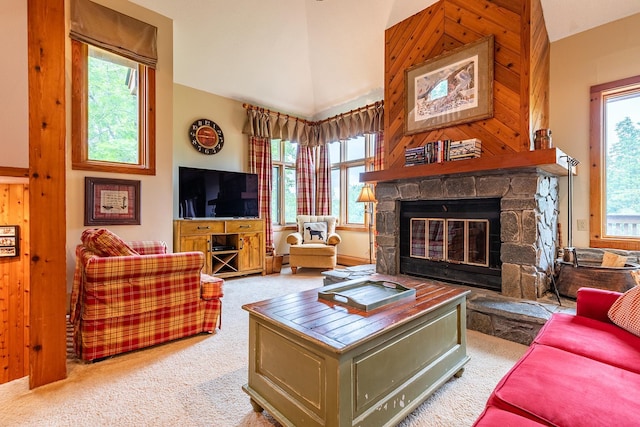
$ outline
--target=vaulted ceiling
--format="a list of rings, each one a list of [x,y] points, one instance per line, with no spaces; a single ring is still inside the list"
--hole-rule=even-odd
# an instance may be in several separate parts
[[[351,104],[362,104],[382,99],[384,80],[384,30],[433,4],[436,0],[136,0],[131,1],[174,20],[174,82],[218,95],[313,119],[332,114],[332,108]],[[552,42],[603,24],[640,12],[640,0],[541,0],[549,37]]]

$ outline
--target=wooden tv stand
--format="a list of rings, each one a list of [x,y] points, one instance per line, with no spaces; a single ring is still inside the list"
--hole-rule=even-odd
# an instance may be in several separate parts
[[[199,218],[195,219],[182,219],[174,220],[174,252],[199,251],[205,253],[205,265],[203,269],[204,273],[220,277],[228,277],[258,273],[264,274],[265,247],[264,228],[264,223],[263,219],[228,218]]]

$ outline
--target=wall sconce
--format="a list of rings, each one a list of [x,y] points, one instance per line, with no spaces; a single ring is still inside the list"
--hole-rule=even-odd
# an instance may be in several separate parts
[[[368,184],[364,184],[358,197],[356,201],[362,203],[366,203],[365,208],[365,217],[368,211],[369,215],[369,221],[368,225],[369,231],[369,263],[372,264],[373,260],[373,203],[377,202],[374,194],[372,189]]]

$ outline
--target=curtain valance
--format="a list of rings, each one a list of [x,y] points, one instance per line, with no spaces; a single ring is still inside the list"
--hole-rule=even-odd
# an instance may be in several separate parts
[[[243,132],[251,136],[272,139],[279,139],[296,142],[302,145],[310,145],[310,134],[311,130],[310,123],[305,120],[255,107],[247,108],[247,118]]]
[[[70,37],[75,40],[95,46],[125,57],[153,68],[157,65],[157,28],[151,25],[88,0],[73,0],[71,4]]]
[[[340,140],[344,140],[367,134],[382,132],[384,127],[384,103],[380,101],[361,108],[323,120],[317,122],[313,122],[257,107],[245,104],[247,112],[247,119],[243,132],[251,136],[273,139],[280,139],[290,141],[305,146],[317,146]]]

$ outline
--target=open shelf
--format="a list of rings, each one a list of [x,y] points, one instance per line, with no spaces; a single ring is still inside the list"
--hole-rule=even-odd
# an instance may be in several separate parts
[[[239,249],[239,238],[238,234],[211,234],[211,270],[213,275],[219,275],[225,273],[233,273],[238,272],[239,266],[239,261],[238,257]],[[225,249],[217,250],[215,249],[218,245],[226,248]]]
[[[238,270],[237,262],[238,250],[226,250],[224,251],[214,251],[211,253],[212,263],[212,274],[227,273],[232,272],[237,272]]]

